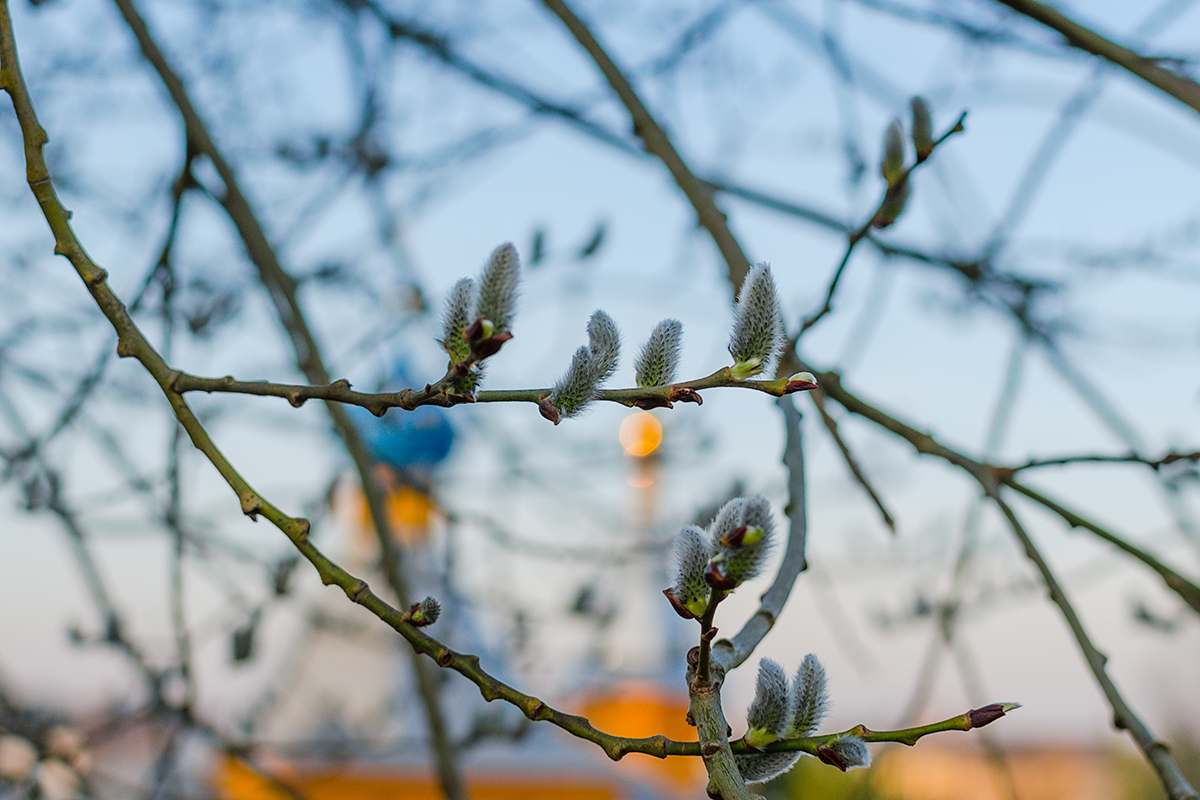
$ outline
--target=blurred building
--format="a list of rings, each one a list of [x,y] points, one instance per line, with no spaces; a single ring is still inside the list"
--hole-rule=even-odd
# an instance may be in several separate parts
[[[404,641],[338,593],[327,592],[314,599],[309,632],[291,663],[302,665],[257,720],[257,737],[280,745],[261,773],[235,757],[221,760],[212,779],[215,790],[229,800],[262,800],[300,795],[309,798],[441,798],[425,737],[425,719],[413,688],[411,656]],[[660,759],[634,754],[614,765],[597,747],[547,725],[532,725],[514,706],[484,703],[476,686],[456,675],[442,675],[440,697],[452,740],[458,745],[471,798],[478,800],[564,797],[600,800],[672,800],[702,793],[703,768],[697,759]],[[695,737],[685,720],[687,700],[679,675],[672,688],[657,679],[666,674],[663,655],[670,647],[657,623],[671,612],[661,597],[661,565],[632,567],[622,573],[619,601],[595,632],[595,652],[621,653],[617,670],[602,662],[580,670],[579,689],[554,704],[589,718],[601,730],[629,737],[662,733],[679,740]],[[436,467],[451,451],[455,435],[441,409],[429,407],[410,413],[390,412],[381,419],[362,411],[354,417],[377,463],[377,478],[386,489],[389,524],[404,549],[415,594],[446,598],[449,590],[443,547],[444,524],[436,503]],[[632,536],[642,535],[653,526],[661,426],[652,415],[637,411],[619,434],[629,458]],[[346,546],[335,558],[373,585],[383,583],[378,569],[379,549],[358,481],[346,476],[330,497]],[[453,602],[447,602],[434,633],[457,650],[478,654],[489,672],[519,687],[530,685],[527,677],[511,677],[503,655],[480,634],[478,623]]]

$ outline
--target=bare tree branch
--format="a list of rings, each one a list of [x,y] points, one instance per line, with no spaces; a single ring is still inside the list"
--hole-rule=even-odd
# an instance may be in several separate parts
[[[209,158],[225,186],[221,202],[239,234],[295,350],[298,369],[314,384],[328,384],[331,380],[297,297],[295,280],[285,270],[240,185],[235,171],[225,158],[191,100],[183,82],[166,59],[131,0],[113,0],[137,40],[143,55],[159,75],[184,121],[188,147]],[[327,402],[326,409],[357,470],[383,556],[384,574],[402,605],[408,602],[410,595],[402,550],[389,527],[382,490],[374,476],[372,459],[343,406]],[[414,654],[412,663],[429,729],[442,787],[451,800],[465,800],[466,793],[447,732],[432,676],[423,661]]]
[[[1114,41],[1106,38],[1055,9],[1035,0],[996,0],[1002,4],[1062,34],[1068,45],[1100,57],[1124,69],[1141,80],[1157,88],[1200,114],[1200,84],[1186,76],[1166,69],[1157,63]]]
[[[561,0],[543,0],[546,7],[556,14],[596,64],[629,113],[634,133],[641,139],[647,151],[661,159],[696,212],[699,224],[710,234],[728,267],[730,283],[736,287],[740,286],[751,263],[729,226],[727,216],[715,204],[710,193],[687,165],[665,131],[642,101],[633,86],[584,22]]]
[[[1038,570],[1054,602],[1065,617],[1097,683],[1114,711],[1114,725],[1119,729],[1128,730],[1159,775],[1161,781],[1173,800],[1194,800],[1198,795],[1183,777],[1165,745],[1156,739],[1128,705],[1104,670],[1104,658],[1094,646],[1054,574],[1013,512],[999,494],[1000,477],[997,468],[975,460],[944,445],[931,435],[920,431],[855,396],[843,387],[839,377],[832,373],[817,373],[820,384],[825,392],[849,411],[865,418],[905,440],[919,453],[938,457],[960,468],[977,481],[1009,521],[1013,532]]]

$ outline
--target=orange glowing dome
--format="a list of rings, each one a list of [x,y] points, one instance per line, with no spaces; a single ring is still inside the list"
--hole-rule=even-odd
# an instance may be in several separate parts
[[[655,416],[646,411],[638,411],[626,418],[622,423],[619,430],[619,440],[628,455],[640,458],[645,457],[657,450],[662,440],[662,426]]]
[[[386,491],[385,505],[389,526],[400,541],[409,546],[421,545],[428,537],[430,526],[436,513],[436,505],[429,496],[417,489],[400,482],[390,467],[377,464],[375,472]],[[374,527],[366,501],[360,489],[356,487],[350,498],[360,545],[369,546],[375,541]]]
[[[583,701],[582,712],[596,728],[621,736],[640,737],[662,734],[679,741],[696,741],[696,730],[685,721],[689,703],[686,694],[669,691],[653,683],[631,680],[590,695]],[[674,796],[693,796],[703,778],[704,768],[700,758],[672,757],[663,760],[639,754],[627,756],[631,767],[659,781],[661,787]]]

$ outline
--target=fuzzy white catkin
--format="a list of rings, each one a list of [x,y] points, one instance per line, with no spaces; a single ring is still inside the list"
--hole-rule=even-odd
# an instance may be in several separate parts
[[[706,609],[711,590],[704,578],[704,572],[711,554],[703,531],[695,526],[687,526],[681,530],[675,540],[672,551],[672,559],[674,566],[674,579],[670,592],[680,604],[698,617],[702,615]]]
[[[746,735],[747,741],[757,746],[771,742],[786,735],[792,709],[789,698],[787,677],[782,667],[772,659],[764,658],[759,661],[759,669],[756,681],[755,696],[747,712],[748,733]]]
[[[735,374],[743,378],[773,369],[775,359],[781,350],[785,339],[781,310],[773,277],[768,264],[760,263],[748,273],[739,293],[735,311],[735,319],[728,349],[734,360]],[[745,371],[736,368],[746,364]]]
[[[463,278],[456,282],[447,298],[445,310],[442,316],[442,346],[453,362],[458,363],[466,360],[470,352],[470,347],[464,336],[463,331],[475,319],[474,308],[476,304],[476,289],[474,281],[470,278]]]
[[[511,243],[506,243],[497,248],[492,254],[480,279],[479,293],[476,317],[492,321],[496,334],[510,333],[518,290],[520,267],[519,257],[515,248]]]
[[[769,503],[765,498],[758,495],[734,500],[723,508],[714,521],[711,534],[714,554],[710,562],[725,584],[721,588],[729,590],[757,576],[760,572],[773,545],[773,534],[774,526]],[[732,535],[745,525],[745,536],[739,537]]]
[[[592,353],[598,386],[613,375],[617,368],[620,350],[620,333],[615,323],[607,313],[598,309],[592,315],[588,324],[589,347]]]
[[[567,371],[550,393],[549,400],[564,418],[578,415],[595,397],[598,381],[591,348],[582,345],[575,353]]]
[[[435,598],[431,596],[427,596],[421,603],[420,608],[420,612],[424,620],[429,624],[435,623],[439,617],[441,612],[441,607],[439,601]]]
[[[744,505],[746,501],[744,497],[735,497],[724,504],[719,510],[709,527],[708,533],[710,540],[714,546],[727,534],[743,524]]]
[[[829,743],[829,747],[837,753],[847,768],[868,767],[871,761],[870,753],[865,741],[858,736],[848,735],[834,740]]]
[[[764,530],[764,538],[770,538],[774,530],[774,521],[769,501],[761,495],[754,495],[745,498],[742,514],[741,524],[758,528]]]
[[[682,324],[676,319],[667,319],[659,322],[637,356],[634,365],[637,385],[643,387],[663,386],[673,383],[680,356]]]
[[[790,737],[804,737],[812,735],[816,732],[827,710],[828,699],[825,670],[815,655],[807,654],[793,678],[792,689],[793,711],[788,733]]]

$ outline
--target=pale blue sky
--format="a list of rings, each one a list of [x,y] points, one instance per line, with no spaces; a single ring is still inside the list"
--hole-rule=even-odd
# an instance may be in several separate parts
[[[339,374],[366,388],[390,358],[404,351],[434,379],[441,365],[431,325],[401,325],[394,289],[416,277],[435,306],[458,277],[475,274],[495,245],[512,240],[527,257],[534,228],[547,230],[548,259],[525,275],[515,338],[489,366],[488,388],[548,386],[562,373],[593,308],[605,308],[627,335],[620,385],[630,384],[630,354],[663,316],[684,322],[683,378],[699,377],[725,364],[731,300],[713,249],[663,167],[541,118],[438,68],[427,56],[405,49],[384,69],[389,143],[416,160],[477,129],[495,127],[494,148],[463,166],[400,174],[385,184],[400,243],[391,251],[379,244],[369,192],[329,170],[302,177],[266,157],[277,138],[324,129],[341,134],[354,122],[346,85],[355,69],[341,38],[277,5],[210,45],[189,11],[173,6],[153,10],[172,52],[186,64],[208,118],[235,159],[274,236],[299,231],[283,250],[289,267],[302,275],[334,257],[361,267],[375,293],[309,292],[304,297]],[[1024,48],[967,48],[935,27],[903,23],[857,3],[748,4],[672,81],[641,73],[647,102],[662,115],[693,168],[859,223],[882,191],[875,170],[883,128],[915,92],[929,98],[939,131],[966,109],[967,123],[916,176],[910,210],[883,240],[968,257],[989,239],[1036,148],[1062,107],[1096,69],[1089,57],[1050,58]],[[1079,326],[1063,343],[1070,360],[1133,424],[1151,456],[1200,441],[1198,418],[1200,117],[1113,71],[995,262],[998,269],[1070,283],[1041,310]],[[889,538],[804,403],[809,441],[812,575],[805,576],[764,652],[793,667],[807,651],[819,652],[833,676],[834,725],[887,727],[907,696],[928,626],[881,633],[871,620],[947,583],[947,563],[976,489],[861,424],[842,427],[900,521],[899,538]],[[803,355],[822,367],[844,367],[852,389],[969,453],[980,454],[1016,331],[1004,315],[969,301],[958,281],[930,268],[881,259],[865,245],[853,257],[832,316],[804,338]],[[63,189],[84,242],[126,297],[140,281],[165,228],[165,181],[182,145],[157,87],[138,70],[76,79],[38,77],[83,20],[94,18],[100,62],[132,52],[126,34],[102,6],[63,0],[42,10],[14,7],[24,65],[52,141],[78,141],[81,150],[59,155],[98,200]],[[445,500],[465,509],[483,506],[537,540],[596,543],[629,502],[615,429],[627,411],[612,405],[553,429],[529,406],[455,409],[465,444],[446,471]],[[1200,626],[1192,619],[1171,637],[1129,623],[1133,599],[1171,615],[1178,604],[1103,548],[1033,513],[1030,524],[1063,569],[1130,699],[1161,729],[1200,702],[1184,667],[1200,656]],[[985,604],[966,631],[991,699],[1027,704],[1004,728],[1014,738],[1056,732],[1098,737],[1109,716],[1052,608],[1032,589]],[[765,395],[716,391],[664,415],[668,452],[660,505],[662,538],[738,476],[782,506],[781,422]],[[397,13],[446,14],[439,24],[465,31],[462,52],[626,135],[628,124],[573,43],[535,4],[410,4]],[[45,698],[84,660],[62,644],[65,623],[93,624],[51,525],[8,510],[0,527],[0,607],[24,606],[37,590],[21,576],[52,576],[58,590],[32,614],[6,618],[0,672]],[[216,429],[223,448],[262,491],[293,513],[304,513],[342,463],[322,435],[321,412],[248,397],[196,398],[198,408],[229,413]],[[771,261],[791,324],[817,307],[844,245],[842,236],[739,200],[720,198],[751,258]],[[1034,347],[1030,352],[1001,460],[1125,451]],[[1152,479],[1122,467],[1103,467],[1039,474],[1036,481],[1197,575],[1199,549],[1175,531]],[[176,341],[178,366],[199,373],[295,380],[286,349],[261,298],[248,291],[245,322],[204,341]],[[581,581],[619,582],[620,572],[563,566],[561,581],[545,581],[546,563],[512,558],[479,532],[468,532],[467,574],[501,557],[523,578],[502,588],[479,576],[480,597],[531,610],[538,636],[551,641],[564,629],[561,608]],[[117,540],[102,549],[137,631],[170,650],[161,605],[164,554],[152,544]],[[645,68],[693,11],[582,4],[623,63]],[[9,313],[67,302],[87,318],[86,297],[49,249],[28,199],[19,225],[0,232],[4,246],[39,253],[37,285],[14,288]],[[218,211],[199,198],[178,250],[188,273],[235,285],[251,274]],[[187,467],[193,510],[237,542],[275,554],[283,545],[264,524],[251,526],[205,464]],[[223,633],[237,617],[198,576],[194,609],[213,680],[225,674]],[[977,586],[1021,583],[1030,573],[996,519],[987,519]],[[97,410],[105,421],[140,408],[155,416],[144,446],[155,446],[170,426],[134,366],[112,365],[114,383],[146,398]],[[522,497],[507,498],[497,436],[535,453]],[[1196,54],[1200,12],[1187,9],[1150,45],[1155,52]],[[1075,4],[1107,32],[1124,39],[1138,24],[1131,3]],[[849,89],[810,46],[812,32],[834,31],[855,76]],[[225,52],[245,47],[247,85],[202,79]],[[80,497],[112,488],[94,451],[79,445]],[[564,658],[546,668],[564,691],[586,646],[564,634]],[[946,676],[930,714],[956,713],[976,701]],[[124,679],[118,672],[77,690],[90,701],[112,697]],[[93,519],[104,532],[134,528],[120,503]],[[730,682],[730,719],[740,721],[752,673]],[[976,2],[942,9],[987,23],[1005,13]],[[600,222],[607,226],[604,244],[588,261],[572,257]],[[1083,262],[1115,249],[1141,258],[1125,269]],[[849,182],[844,130],[866,165],[861,181]],[[731,600],[723,628],[735,630],[755,592]],[[13,398],[35,422],[53,413],[34,395]],[[1014,21],[1011,30],[1038,44],[1055,37]],[[77,357],[77,349],[43,340],[46,358]],[[5,168],[6,198],[23,192],[18,169]],[[91,129],[66,131],[95,106],[102,110]],[[146,190],[159,199],[142,216],[131,214]],[[2,147],[17,156],[7,117]]]

